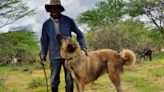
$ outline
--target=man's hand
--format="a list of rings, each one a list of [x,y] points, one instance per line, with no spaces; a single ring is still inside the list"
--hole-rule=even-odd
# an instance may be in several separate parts
[[[46,60],[45,54],[44,56],[40,51],[39,58],[40,56],[40,64],[44,65],[44,63]]]
[[[82,49],[85,53],[87,57],[88,55],[87,48],[83,48]]]
[[[42,65],[46,64],[45,63],[45,60],[44,62],[41,58],[39,63]]]

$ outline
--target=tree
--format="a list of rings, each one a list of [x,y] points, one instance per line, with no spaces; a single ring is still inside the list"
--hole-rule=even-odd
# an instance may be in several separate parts
[[[25,29],[22,30],[22,27],[19,31],[19,28],[17,31],[13,32],[9,32],[1,34],[0,35],[0,67],[2,63],[5,64],[11,62],[11,59],[16,56],[23,57],[24,57],[24,59],[28,57],[33,57],[37,56],[39,52],[38,53],[39,47],[38,40],[34,32],[30,32]]]
[[[87,11],[80,14],[77,19],[80,24],[87,24],[88,27],[92,29],[90,30],[96,30],[101,25],[112,23],[113,24],[117,24],[123,17],[124,19],[124,15],[127,15],[131,17],[132,19],[137,17],[139,16],[146,15],[150,21],[144,24],[148,24],[155,25],[155,31],[156,29],[161,33],[163,40],[164,38],[164,2],[161,0],[107,0],[107,2],[103,1],[98,2],[96,6],[98,6],[97,7]]]
[[[96,27],[97,29],[99,25],[102,25],[110,23],[114,23],[114,24],[118,23],[119,19],[123,17],[121,16],[124,15],[124,4],[123,0],[108,0],[107,2],[103,1],[101,1],[96,4],[96,8],[94,8],[90,10],[88,10],[80,14],[77,19],[80,24],[87,24],[87,26],[91,28],[92,31],[96,29]]]
[[[150,23],[154,25],[161,34],[163,39],[164,39],[164,4],[163,0],[129,0],[129,1],[125,3],[127,4],[125,4],[127,8],[126,7],[127,14],[128,14],[133,17],[136,17],[140,15],[146,15],[149,19],[151,21],[147,22]]]
[[[27,3],[25,3],[21,0],[0,0],[0,28],[1,28],[14,22],[24,17],[24,16],[28,16],[33,15],[35,10],[34,9],[30,9],[26,4]]]
[[[164,2],[162,2],[162,0],[161,1],[159,0],[159,2],[157,2],[154,4],[149,5],[147,1],[146,0],[144,1],[145,7],[144,6],[147,17],[148,16],[151,21],[149,22],[152,22],[157,28],[161,33],[164,40]]]

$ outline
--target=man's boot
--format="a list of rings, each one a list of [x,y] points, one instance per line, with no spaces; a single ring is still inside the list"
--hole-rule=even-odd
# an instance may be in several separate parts
[[[66,91],[67,92],[73,92],[73,86],[67,86],[65,87]]]
[[[51,87],[51,92],[58,92],[58,87]]]

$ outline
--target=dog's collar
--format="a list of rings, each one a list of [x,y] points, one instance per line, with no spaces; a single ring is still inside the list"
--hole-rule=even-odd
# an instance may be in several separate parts
[[[64,59],[67,60],[71,60],[77,57],[78,56],[75,56],[68,59]]]

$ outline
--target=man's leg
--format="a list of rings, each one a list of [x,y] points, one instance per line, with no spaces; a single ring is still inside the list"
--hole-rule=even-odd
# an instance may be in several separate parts
[[[60,82],[60,72],[62,63],[61,60],[53,60],[55,61],[51,61],[50,66],[51,73],[50,78],[51,88],[52,92],[58,92],[58,86]]]
[[[73,84],[73,80],[71,76],[71,74],[67,69],[65,66],[64,61],[63,59],[63,63],[65,75],[65,81],[66,85],[65,89],[66,87],[66,92],[73,92],[74,85]]]

